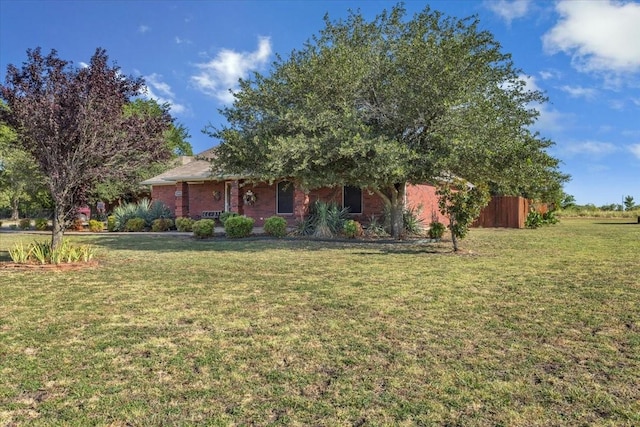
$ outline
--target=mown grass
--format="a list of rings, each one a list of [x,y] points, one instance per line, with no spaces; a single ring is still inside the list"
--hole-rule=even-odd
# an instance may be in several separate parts
[[[99,266],[77,271],[48,272],[0,270],[0,425],[20,425],[480,425],[640,425],[640,225],[618,221],[566,220],[556,226],[532,230],[474,229],[463,242],[464,254],[452,254],[449,241],[438,244],[374,244],[278,240],[202,241],[173,237],[99,235],[72,238],[98,247]],[[0,259],[7,260],[6,250],[21,238],[30,241],[34,236],[0,233]]]

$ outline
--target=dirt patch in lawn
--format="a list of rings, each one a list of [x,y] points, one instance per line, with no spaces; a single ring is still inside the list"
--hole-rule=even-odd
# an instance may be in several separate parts
[[[96,267],[100,264],[96,261],[91,261],[87,262],[68,263],[52,264],[17,263],[9,262],[0,262],[0,270],[21,271],[72,271]]]

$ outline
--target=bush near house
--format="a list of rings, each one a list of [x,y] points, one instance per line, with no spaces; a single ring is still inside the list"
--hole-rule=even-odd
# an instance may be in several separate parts
[[[104,227],[104,223],[102,221],[94,220],[89,220],[88,227],[89,225],[89,230],[92,232],[99,232],[103,231]]]
[[[277,216],[273,216],[266,219],[263,227],[266,234],[272,236],[281,238],[285,236],[287,231],[287,224],[285,219],[281,217]]]
[[[113,211],[114,220],[115,222],[114,231],[126,231],[126,225],[128,221],[133,218],[142,218],[145,222],[144,226],[150,228],[154,220],[162,218],[170,218],[172,215],[168,207],[161,202],[157,201],[152,202],[148,199],[143,199],[136,203],[129,203],[116,207]]]
[[[444,234],[446,230],[446,226],[440,222],[436,221],[435,221],[430,224],[429,228],[428,233],[429,238],[434,239],[441,239]]]
[[[228,218],[239,216],[239,214],[235,212],[226,211],[222,213],[221,213],[219,217],[219,219],[220,223],[224,226],[227,219],[230,219]]]
[[[227,237],[232,238],[241,238],[250,236],[253,230],[254,223],[254,219],[244,216],[234,216],[227,219],[224,224],[225,233]]]
[[[351,238],[359,237],[363,235],[363,229],[361,225],[358,221],[352,220],[347,220],[344,225],[344,229],[343,230],[346,237]]]
[[[195,221],[195,220],[192,219],[187,217],[180,217],[175,219],[175,225],[177,229],[177,231],[182,232],[192,232],[192,227]]]
[[[151,229],[154,232],[163,232],[168,231],[172,228],[174,227],[174,222],[172,219],[164,218],[161,218],[153,220],[152,224]]]
[[[205,238],[212,237],[214,233],[215,225],[215,221],[211,219],[200,219],[202,220],[195,221],[192,225],[192,229],[193,233],[196,238],[204,239]]]
[[[145,226],[145,222],[144,218],[140,218],[138,217],[136,218],[132,218],[128,220],[127,221],[124,228],[124,231],[131,232],[139,232],[144,231]]]
[[[113,232],[116,231],[116,220],[115,216],[111,215],[107,217],[107,229],[109,232]]]
[[[27,218],[26,218],[19,220],[19,228],[23,230],[26,230],[30,228],[31,226],[31,220]]]

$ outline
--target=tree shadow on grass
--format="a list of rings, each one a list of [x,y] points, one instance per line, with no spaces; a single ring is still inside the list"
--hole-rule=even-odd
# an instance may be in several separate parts
[[[363,248],[361,254],[378,254],[382,253],[397,254],[452,253],[451,248],[443,249],[442,244],[428,243],[418,243],[414,241],[406,241],[342,239],[318,239],[301,237],[285,238],[280,239],[267,236],[255,236],[239,239],[231,239],[221,236],[205,239],[197,239],[187,235],[168,234],[154,235],[134,234],[136,235],[94,235],[89,238],[90,244],[110,250],[121,250],[167,252],[179,252],[183,251],[198,252],[218,252],[222,251],[237,252],[259,252],[278,249],[316,251],[343,249],[350,250]]]

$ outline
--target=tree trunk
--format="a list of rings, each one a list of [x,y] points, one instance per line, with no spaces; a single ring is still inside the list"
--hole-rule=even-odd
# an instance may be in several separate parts
[[[451,235],[454,253],[458,251],[458,245],[456,233],[454,231],[455,220],[455,216],[451,214],[450,219],[450,225]]]
[[[395,184],[392,191],[390,215],[391,229],[391,234],[394,239],[400,239],[404,232],[404,217],[403,219],[405,196],[405,186],[403,182],[402,184]]]
[[[388,207],[389,205],[391,236],[396,239],[400,239],[404,231],[404,218],[403,218],[405,198],[405,183],[399,183],[387,187],[388,193],[383,192],[379,189],[372,189],[384,202]]]
[[[11,200],[11,205],[12,211],[11,216],[11,220],[18,220],[19,218],[19,199],[20,198],[16,197]]]
[[[52,238],[52,251],[59,247],[62,243],[64,235],[65,227],[65,214],[64,209],[57,203],[54,208]]]

